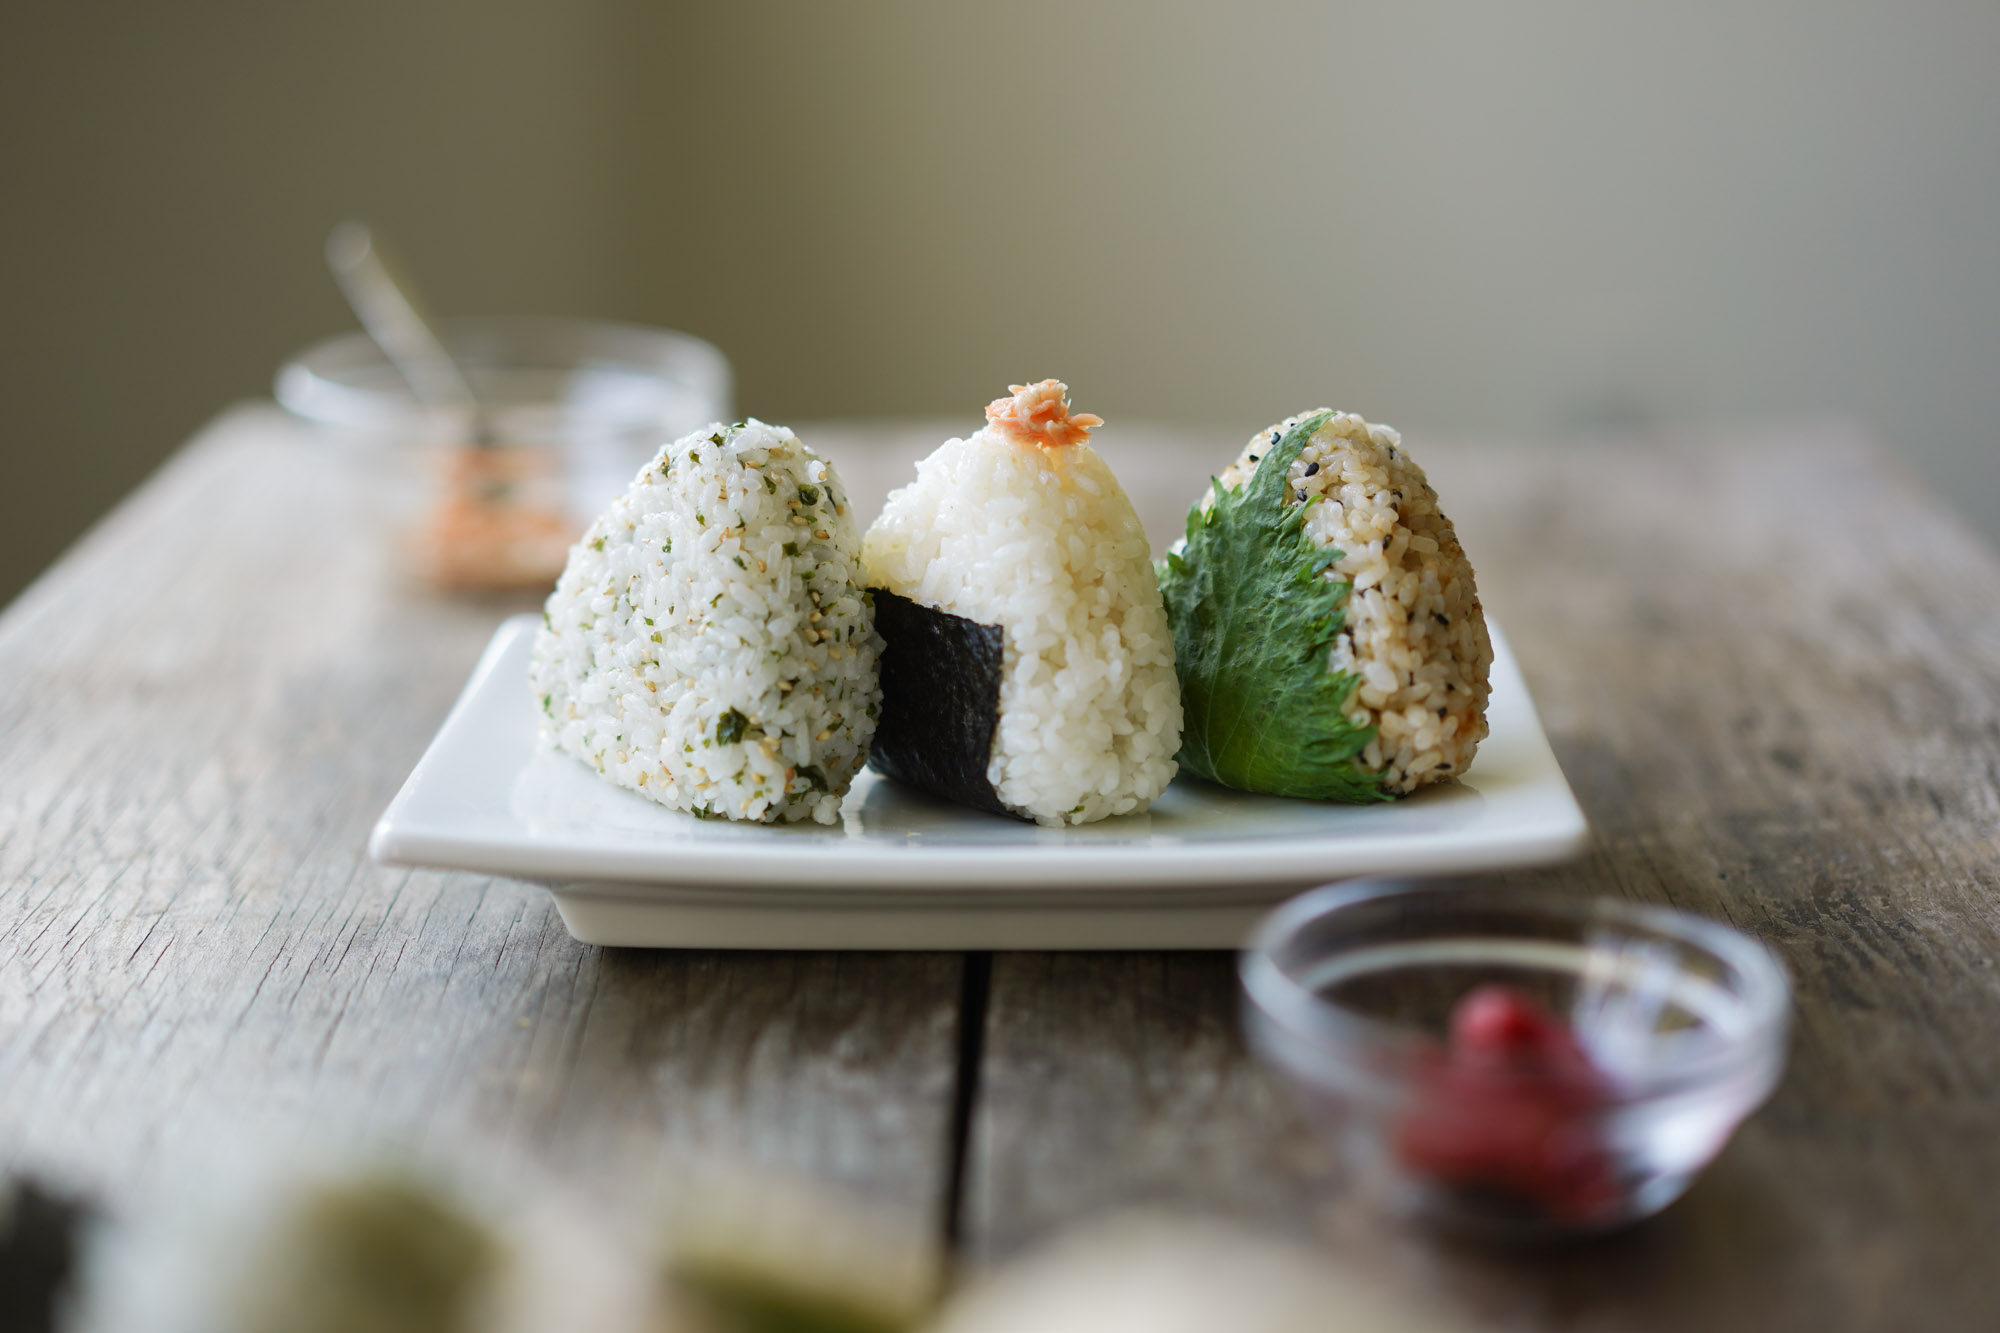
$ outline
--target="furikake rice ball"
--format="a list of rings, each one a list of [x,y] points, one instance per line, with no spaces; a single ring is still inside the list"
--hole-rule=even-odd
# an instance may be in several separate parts
[[[790,430],[755,421],[693,433],[664,448],[583,535],[546,606],[529,671],[544,738],[614,782],[671,808],[710,818],[837,822],[840,800],[865,760],[879,705],[877,662],[880,644],[859,575],[859,535],[843,489],[830,464],[814,455]]]

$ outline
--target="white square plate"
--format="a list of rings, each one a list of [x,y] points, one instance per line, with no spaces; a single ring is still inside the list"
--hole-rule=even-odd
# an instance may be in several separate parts
[[[1587,826],[1548,745],[1515,662],[1496,628],[1489,735],[1466,777],[1389,805],[1341,806],[1245,794],[1193,779],[1178,779],[1149,812],[1070,829],[1048,829],[950,805],[865,771],[844,801],[842,825],[761,825],[695,820],[612,785],[573,759],[540,746],[525,674],[537,618],[529,614],[503,623],[436,737],[373,831],[371,855],[387,864],[459,869],[518,878],[550,888],[569,931],[584,943],[662,947],[1038,949],[1233,948],[1268,907],[1313,883],[1364,874],[1440,873],[1525,866],[1566,859],[1581,850]]]

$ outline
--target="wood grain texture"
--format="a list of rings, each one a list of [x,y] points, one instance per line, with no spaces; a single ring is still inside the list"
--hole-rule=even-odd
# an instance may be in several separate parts
[[[1936,503],[1858,440],[1828,428],[1796,435],[1561,450],[1414,444],[1459,525],[1595,831],[1583,862],[1526,879],[1709,911],[1763,935],[1785,955],[1799,986],[1792,1068],[1777,1097],[1682,1204],[1629,1236],[1575,1250],[1500,1257],[1441,1245],[1376,1219],[1240,1043],[1231,960],[1219,955],[1000,955],[994,959],[954,1232],[975,1260],[1009,1256],[1075,1219],[1142,1201],[1268,1223],[1362,1261],[1381,1283],[1431,1290],[1496,1327],[1528,1329],[1990,1328],[2000,1304],[2000,838],[2000,563]],[[961,959],[945,956],[640,953],[575,946],[538,891],[478,877],[380,870],[364,859],[365,831],[421,750],[505,607],[442,602],[399,585],[374,492],[267,411],[228,418],[147,485],[0,621],[0,1166],[30,1166],[112,1200],[195,1143],[252,1122],[278,1132],[489,1145],[605,1193],[653,1189],[687,1156],[726,1154],[850,1183],[940,1234],[953,1175]],[[1102,444],[1161,547],[1237,436],[1114,427]],[[947,433],[966,424],[809,427],[801,433],[839,463],[862,515]]]
[[[218,1136],[319,1137],[510,1153],[592,1190],[642,1191],[687,1157],[729,1157],[844,1183],[936,1231],[948,1155],[960,960],[952,956],[648,953],[587,948],[571,942],[542,892],[500,880],[376,868],[365,857],[366,833],[421,751],[507,606],[445,602],[403,585],[394,572],[384,510],[364,477],[268,410],[226,418],[138,493],[0,620],[0,1165],[27,1166],[108,1199]]]
[[[1506,624],[1564,767],[1593,824],[1593,848],[1578,865],[1517,878],[1713,913],[1770,940],[1794,971],[1799,1005],[1790,1071],[1775,1099],[1677,1208],[1625,1237],[1580,1249],[1502,1259],[1440,1245],[1371,1216],[1238,1038],[1228,958],[1002,956],[996,962],[968,1184],[967,1242],[977,1256],[1001,1258],[1076,1217],[1146,1200],[1213,1209],[1315,1235],[1391,1283],[1433,1290],[1497,1327],[1584,1329],[1817,1329],[1992,1328],[2000,1309],[2000,836],[2000,564],[1963,524],[1852,435],[1830,428],[1789,435],[1565,450],[1413,444],[1460,527],[1488,605]]]

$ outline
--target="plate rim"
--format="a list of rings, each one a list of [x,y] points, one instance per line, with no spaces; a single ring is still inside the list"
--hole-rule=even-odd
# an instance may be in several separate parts
[[[528,612],[501,621],[435,734],[370,833],[369,854],[378,864],[467,871],[624,897],[655,895],[680,900],[706,894],[770,902],[843,894],[881,904],[948,906],[948,901],[1014,901],[1033,911],[1047,892],[1078,906],[1080,893],[1103,903],[1268,901],[1273,888],[1365,874],[1447,874],[1551,864],[1582,852],[1589,827],[1555,756],[1505,637],[1489,617],[1494,650],[1493,678],[1518,691],[1525,743],[1535,764],[1530,786],[1546,785],[1543,816],[1517,831],[1487,830],[1473,840],[1444,839],[1417,859],[1409,853],[1410,833],[1283,836],[1247,849],[1243,840],[1170,842],[1159,845],[1101,844],[956,847],[890,846],[818,840],[791,846],[672,848],[672,866],[662,866],[658,849],[600,848],[497,839],[427,826],[409,813],[447,759],[487,689],[498,687],[497,673],[540,619]],[[968,810],[967,819],[998,818]],[[525,690],[521,710],[532,715]]]

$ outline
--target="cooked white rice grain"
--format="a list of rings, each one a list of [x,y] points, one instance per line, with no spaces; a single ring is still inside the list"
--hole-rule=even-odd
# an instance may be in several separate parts
[[[1487,732],[1486,713],[1492,650],[1470,563],[1421,468],[1408,456],[1396,431],[1346,413],[1332,413],[1290,466],[1284,502],[1288,507],[1321,499],[1307,514],[1304,531],[1318,546],[1343,552],[1325,577],[1352,583],[1343,627],[1329,654],[1328,669],[1359,677],[1345,710],[1351,721],[1377,730],[1357,762],[1381,775],[1385,789],[1400,794],[1463,774]],[[1219,480],[1227,490],[1243,486],[1291,426],[1314,413],[1301,413],[1256,434]]]
[[[1045,448],[1017,443],[991,425],[968,439],[951,439],[918,464],[916,480],[892,494],[863,543],[869,583],[935,609],[1005,630],[999,712],[987,777],[1000,801],[1015,813],[1045,825],[1079,824],[1146,809],[1175,775],[1183,719],[1172,641],[1142,525],[1110,468],[1087,443]]]
[[[582,537],[547,604],[529,670],[544,739],[620,785],[669,807],[709,818],[836,822],[841,798],[864,761],[877,718],[879,641],[860,582],[858,532],[838,477],[789,430],[755,421],[693,433],[662,449]]]

